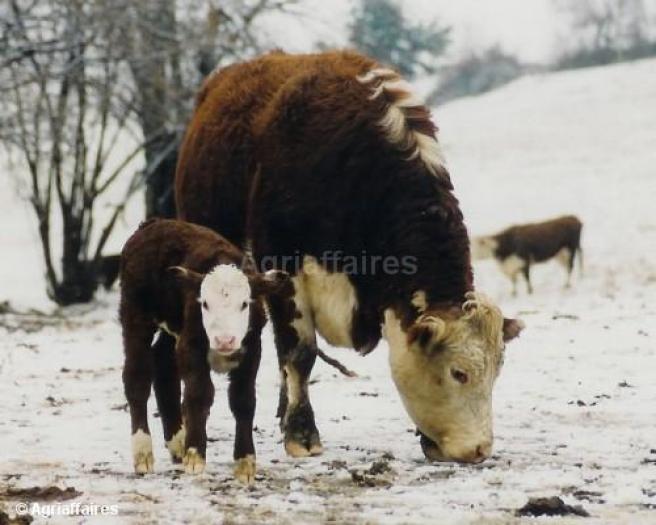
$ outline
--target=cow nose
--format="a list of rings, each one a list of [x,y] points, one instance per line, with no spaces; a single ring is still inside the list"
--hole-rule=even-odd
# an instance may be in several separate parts
[[[485,442],[480,444],[469,454],[464,458],[463,457],[464,461],[472,463],[480,463],[486,459],[491,455],[492,447],[492,442]]]
[[[234,346],[236,340],[235,336],[215,336],[214,340],[215,344],[218,349],[232,349]]]

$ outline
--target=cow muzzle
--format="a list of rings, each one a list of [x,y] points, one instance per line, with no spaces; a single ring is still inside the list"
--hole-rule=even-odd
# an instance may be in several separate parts
[[[466,446],[458,446],[442,447],[428,437],[419,430],[420,439],[420,443],[423,452],[426,458],[432,461],[467,463],[474,464],[481,463],[491,455],[492,449],[492,439],[484,440],[477,444]]]

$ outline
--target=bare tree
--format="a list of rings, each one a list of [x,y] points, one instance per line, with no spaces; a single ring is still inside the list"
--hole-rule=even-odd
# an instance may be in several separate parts
[[[204,77],[220,64],[254,55],[262,49],[261,42],[254,35],[254,24],[261,15],[275,11],[284,11],[294,4],[297,0],[187,0],[184,15],[178,12],[176,0],[142,0],[127,7],[131,17],[131,25],[125,40],[128,47],[128,60],[136,89],[138,114],[144,137],[157,137],[149,141],[145,149],[147,179],[146,200],[146,216],[175,216],[172,184],[177,160],[178,147],[188,116],[191,111],[195,93]]]
[[[2,22],[2,39],[5,44],[0,71],[0,92],[2,96],[2,111],[0,119],[0,140],[22,156],[29,175],[30,201],[37,218],[46,271],[49,297],[61,305],[91,300],[96,287],[96,271],[106,242],[129,197],[139,186],[140,178],[134,164],[143,147],[141,141],[129,152],[118,151],[117,144],[130,127],[133,108],[130,91],[122,88],[122,56],[112,54],[120,37],[120,13],[111,0],[33,0],[29,1],[11,0]],[[107,222],[98,228],[94,221],[98,199],[112,188],[127,171],[132,175],[122,202],[114,207]],[[61,265],[56,264],[54,256],[53,219],[56,213],[61,220]],[[99,231],[93,244],[94,231]]]
[[[173,0],[9,0],[0,7],[0,141],[22,156],[29,175],[30,201],[36,215],[45,263],[49,296],[60,305],[87,301],[93,297],[106,243],[130,196],[145,186],[147,216],[173,216],[172,186],[179,142],[201,80],[217,65],[254,54],[261,49],[253,30],[256,19],[267,11],[284,10],[297,0],[188,0],[182,5]],[[120,189],[125,193],[119,203],[112,206],[104,222],[98,223],[98,199]],[[63,230],[61,238],[52,234],[60,221]],[[132,149],[125,151],[125,136],[131,137]],[[54,259],[61,250],[61,264]]]
[[[570,20],[571,32],[575,38],[571,39],[575,46],[564,50],[557,64],[562,67],[576,67],[614,62],[656,54],[656,49],[651,32],[648,14],[645,8],[644,0],[555,0],[557,8]]]

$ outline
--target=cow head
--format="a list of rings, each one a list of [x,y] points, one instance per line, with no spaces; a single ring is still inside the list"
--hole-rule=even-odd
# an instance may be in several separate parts
[[[493,441],[492,422],[492,389],[503,362],[505,343],[516,337],[523,328],[522,321],[503,318],[501,311],[481,294],[470,292],[461,308],[435,309],[425,304],[418,306],[419,316],[406,329],[392,309],[386,310],[383,329],[390,348],[390,364],[393,378],[407,411],[422,435],[421,443],[425,454],[429,459],[444,461],[479,462],[490,456]]]
[[[472,238],[470,247],[472,259],[477,260],[492,258],[498,246],[498,242],[493,236],[480,236]]]
[[[185,286],[192,289],[197,295],[197,299],[200,306],[203,326],[207,337],[209,349],[208,359],[210,364],[219,362],[221,358],[233,355],[241,348],[243,340],[249,330],[250,310],[254,301],[259,301],[262,297],[275,293],[290,279],[284,271],[272,270],[263,274],[251,270],[241,269],[231,264],[220,264],[204,275],[179,266],[169,268]]]

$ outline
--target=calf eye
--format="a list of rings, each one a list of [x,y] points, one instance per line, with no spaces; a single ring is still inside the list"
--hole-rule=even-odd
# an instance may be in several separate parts
[[[453,378],[453,379],[462,384],[464,384],[468,382],[468,374],[460,370],[455,369],[451,369],[451,374]]]
[[[208,303],[206,301],[202,301],[201,304],[201,305],[204,310],[208,310]]]
[[[248,304],[247,301],[244,301],[241,306],[241,311],[245,310]]]

